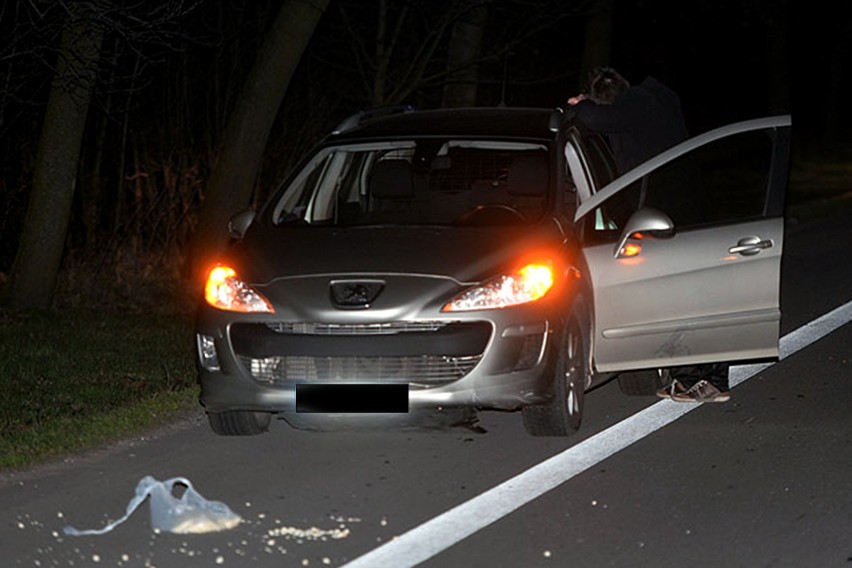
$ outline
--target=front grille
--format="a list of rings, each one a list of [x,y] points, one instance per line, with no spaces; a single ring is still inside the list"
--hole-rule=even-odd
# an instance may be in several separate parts
[[[336,324],[305,322],[289,323],[281,322],[233,325],[231,331],[231,340],[239,361],[255,380],[268,385],[289,385],[300,382],[363,382],[368,381],[407,383],[416,388],[434,387],[456,381],[471,372],[481,359],[491,333],[491,325],[483,322],[427,322],[391,322],[371,324]]]
[[[337,324],[306,322],[297,322],[293,323],[283,322],[275,322],[267,323],[266,326],[277,333],[288,334],[319,335],[382,335],[411,332],[425,332],[436,331],[446,326],[449,322],[426,321],[428,322],[390,322],[367,324]]]
[[[258,359],[240,356],[239,360],[257,381],[272,385],[296,382],[371,381],[407,383],[415,387],[425,387],[441,385],[460,379],[470,372],[481,359],[481,355],[475,356],[451,357],[428,356],[410,357],[337,357],[281,356],[269,357]]]

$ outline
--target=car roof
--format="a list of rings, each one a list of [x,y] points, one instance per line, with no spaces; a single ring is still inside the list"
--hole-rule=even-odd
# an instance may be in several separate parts
[[[560,109],[506,107],[483,107],[428,110],[415,110],[410,107],[396,107],[383,113],[383,109],[361,113],[351,116],[338,126],[328,138],[326,142],[423,137],[483,137],[552,140],[567,117]]]

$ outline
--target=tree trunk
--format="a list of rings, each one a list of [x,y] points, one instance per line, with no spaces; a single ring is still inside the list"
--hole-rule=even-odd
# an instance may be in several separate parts
[[[10,307],[46,309],[51,306],[69,223],[81,146],[92,89],[95,82],[103,32],[95,23],[92,3],[68,3],[69,16],[61,41],[57,66],[52,85],[36,156],[31,197],[17,253],[4,299]]]
[[[580,71],[581,88],[585,87],[584,83],[590,72],[596,68],[610,64],[612,37],[612,28],[614,0],[594,0],[586,20],[584,42]]]
[[[450,40],[447,69],[448,73],[448,83],[444,86],[442,107],[471,107],[476,105],[477,93],[478,69],[476,63],[479,59],[481,51],[483,33],[488,15],[488,6],[483,4],[474,8],[471,12],[454,24]]]
[[[78,173],[78,177],[82,182],[80,201],[82,205],[82,220],[85,233],[85,247],[88,254],[96,251],[100,242],[101,215],[103,207],[104,193],[104,165],[107,133],[110,122],[109,116],[112,111],[113,94],[111,92],[106,95],[104,103],[104,111],[91,128],[95,130],[94,134],[93,155],[89,160],[84,149],[81,153],[80,162],[85,165],[88,161],[91,165],[88,171],[82,171]],[[112,59],[109,65],[109,73],[113,76],[117,67],[118,50],[115,46]],[[84,144],[85,149],[89,144]]]
[[[195,233],[190,244],[190,269],[193,277],[202,278],[228,240],[226,225],[230,216],[239,210],[249,206],[268,136],[287,88],[303,52],[329,0],[286,0],[282,6],[260,49],[257,57],[226,126],[216,162],[209,178]]]

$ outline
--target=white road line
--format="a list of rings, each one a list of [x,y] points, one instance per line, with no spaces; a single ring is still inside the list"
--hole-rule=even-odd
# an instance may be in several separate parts
[[[343,568],[370,568],[378,566],[411,567],[425,561],[487,526],[653,432],[667,425],[702,405],[676,403],[664,399],[631,416],[619,423],[548,459],[504,482],[410,530],[391,541],[355,559]],[[779,346],[781,361],[852,320],[852,300],[780,339]],[[773,363],[731,366],[729,380],[732,388],[774,364]]]

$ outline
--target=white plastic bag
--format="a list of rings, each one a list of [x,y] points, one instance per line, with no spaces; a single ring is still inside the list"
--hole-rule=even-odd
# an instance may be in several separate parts
[[[137,484],[135,496],[129,501],[125,516],[100,529],[81,530],[68,526],[63,529],[66,535],[77,536],[105,534],[128,519],[133,512],[146,500],[150,496],[151,529],[156,530],[182,534],[215,532],[233,528],[240,523],[241,518],[222,502],[207,500],[196,491],[188,479],[181,477],[174,478],[161,482],[147,475]],[[175,496],[173,490],[176,485],[186,487],[185,492],[179,497]]]

